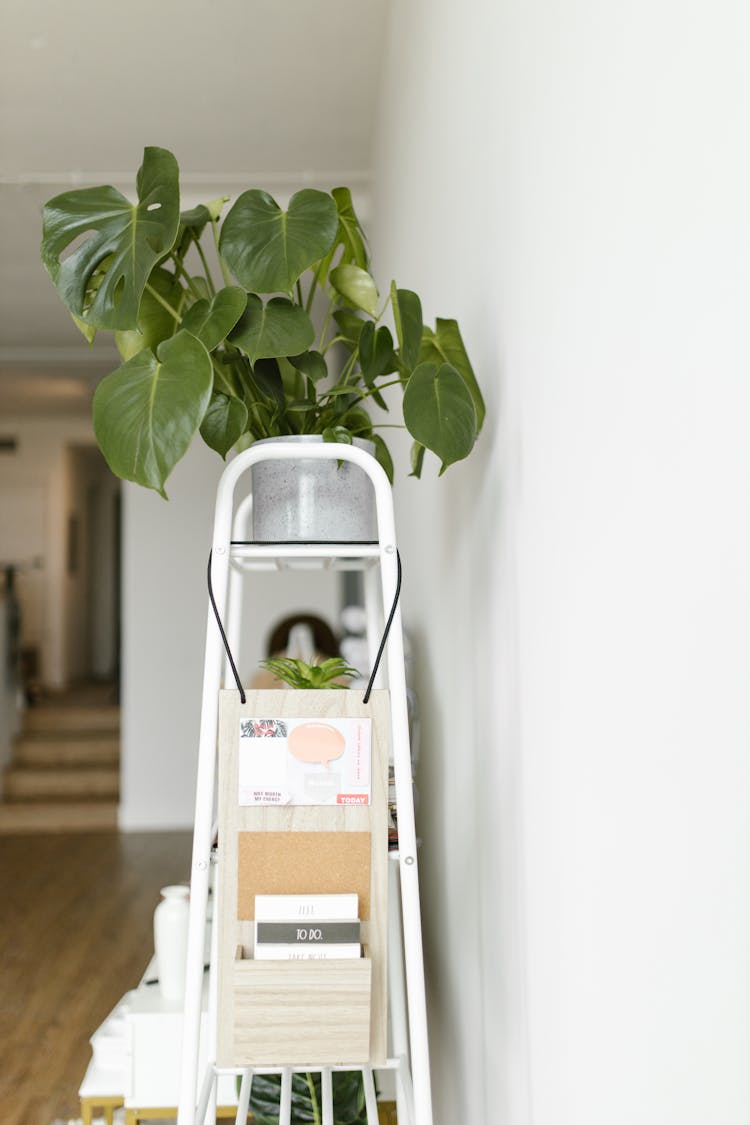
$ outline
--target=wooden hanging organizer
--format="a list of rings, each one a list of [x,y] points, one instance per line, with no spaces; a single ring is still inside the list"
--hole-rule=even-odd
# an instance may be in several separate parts
[[[386,1059],[388,838],[387,833],[388,766],[390,720],[388,692],[376,690],[366,705],[359,690],[291,691],[249,691],[244,706],[237,691],[221,691],[219,727],[219,930],[217,1064],[223,1066],[384,1064]],[[239,805],[239,722],[243,718],[319,718],[368,717],[372,720],[370,805],[304,805],[260,807]],[[285,961],[253,960],[254,904],[256,894],[332,894],[357,892],[364,954],[360,959]]]

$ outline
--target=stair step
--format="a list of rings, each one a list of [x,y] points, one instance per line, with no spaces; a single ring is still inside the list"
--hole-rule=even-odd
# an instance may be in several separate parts
[[[13,761],[15,765],[28,767],[51,766],[118,766],[120,747],[119,739],[110,735],[90,734],[76,735],[69,731],[63,738],[42,733],[20,737],[14,744]]]
[[[119,794],[119,770],[110,768],[94,768],[82,766],[73,768],[50,768],[46,767],[30,768],[12,766],[5,772],[4,785],[4,799],[8,803],[19,800],[60,801],[92,798],[96,799],[117,798]]]
[[[0,803],[0,835],[52,832],[88,832],[117,830],[117,803],[110,801],[93,801],[89,802],[62,802]]]
[[[69,705],[43,704],[25,709],[23,717],[23,725],[24,733],[36,733],[91,732],[117,734],[119,730],[120,716],[120,708],[116,705],[79,706]]]

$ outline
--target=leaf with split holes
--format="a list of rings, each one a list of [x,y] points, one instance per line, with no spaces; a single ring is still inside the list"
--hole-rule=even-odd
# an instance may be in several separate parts
[[[43,216],[42,260],[66,307],[79,318],[95,328],[132,329],[136,327],[141,298],[154,265],[173,247],[179,224],[178,166],[174,156],[164,148],[145,148],[143,162],[137,177],[138,202],[134,204],[114,188],[105,186],[76,190],[58,195],[45,206]],[[89,283],[105,258],[110,260],[97,288],[92,292]]]
[[[421,363],[414,371],[406,387],[403,400],[404,421],[413,438],[436,454],[441,460],[441,475],[449,465],[468,456],[474,445],[477,434],[476,414],[471,394],[458,371],[448,364]]]
[[[288,209],[285,213],[270,195],[263,191],[252,189],[240,195],[224,220],[220,238],[220,252],[233,275],[246,289],[256,293],[290,292],[302,273],[327,254],[337,236],[338,216],[335,200],[327,193],[307,188],[292,196]]]
[[[252,364],[261,358],[275,358],[299,355],[307,349],[314,339],[314,329],[309,317],[302,308],[285,298],[273,298],[264,304],[256,294],[248,294],[246,310],[230,335],[231,342],[248,356]]]
[[[146,349],[105,378],[98,386],[93,400],[93,420],[96,437],[109,466],[117,476],[156,490],[165,497],[164,484],[171,471],[187,450],[204,417],[210,399],[213,376],[210,356],[202,344],[190,333],[180,332],[161,344],[156,354]]]

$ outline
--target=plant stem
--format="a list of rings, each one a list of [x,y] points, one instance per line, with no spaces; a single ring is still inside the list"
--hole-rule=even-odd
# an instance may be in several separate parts
[[[315,292],[317,287],[318,281],[317,273],[314,273],[313,276],[305,305],[305,311],[309,314],[311,310]]]
[[[216,295],[216,290],[207,260],[201,243],[199,239],[195,239],[195,245],[202,263],[207,284],[212,297]]]
[[[187,272],[182,262],[173,254],[172,259],[175,265],[177,273],[183,277],[186,282],[189,289],[197,299],[201,299],[201,294],[195,286],[194,281]]]
[[[177,324],[181,323],[182,318],[179,314],[158,292],[154,287],[147,283],[145,289],[153,296],[155,300],[165,308],[174,319]]]
[[[326,312],[321,332],[318,350],[324,355],[324,348],[325,338],[333,311],[333,303],[331,302]]]
[[[214,383],[218,381],[221,390],[233,397],[236,397],[236,391],[220,365],[212,355],[211,359],[214,372]]]
[[[347,382],[350,375],[353,371],[354,366],[359,357],[359,350],[357,346],[352,352],[344,365],[337,381],[346,385]]]
[[[314,1085],[311,1073],[307,1072],[305,1076],[305,1080],[308,1086],[310,1093],[311,1103],[315,1125],[322,1125],[322,1121]]]
[[[370,390],[362,392],[362,397],[367,397],[376,392],[380,392],[392,386],[408,383],[408,378],[399,378],[387,383],[374,387]]]
[[[351,409],[359,403],[379,392],[390,387],[408,382],[407,379],[400,378],[379,386],[375,386],[371,389],[363,390],[358,389],[356,393],[357,397],[354,401],[348,404],[348,408]],[[329,396],[323,395],[322,400],[330,397],[334,398],[338,396]]]
[[[218,224],[213,218],[211,220],[212,233],[220,267],[225,284],[228,286],[232,286],[232,280],[229,274],[225,263],[219,249],[219,240],[217,230]]]
[[[344,342],[346,338],[342,335],[335,336],[326,344],[324,349],[322,349],[321,354],[325,355],[329,351],[331,347],[337,343]]]

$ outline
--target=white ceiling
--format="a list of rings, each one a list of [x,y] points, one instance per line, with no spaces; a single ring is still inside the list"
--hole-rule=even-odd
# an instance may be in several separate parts
[[[118,362],[107,340],[88,349],[55,293],[39,260],[41,209],[45,201],[70,187],[112,183],[130,196],[145,144],[171,148],[180,163],[184,206],[259,185],[283,197],[304,183],[329,188],[343,182],[366,196],[387,0],[82,0],[0,0],[0,410],[32,409],[35,402],[51,403],[49,378],[59,379],[56,403],[88,400],[80,391]]]

